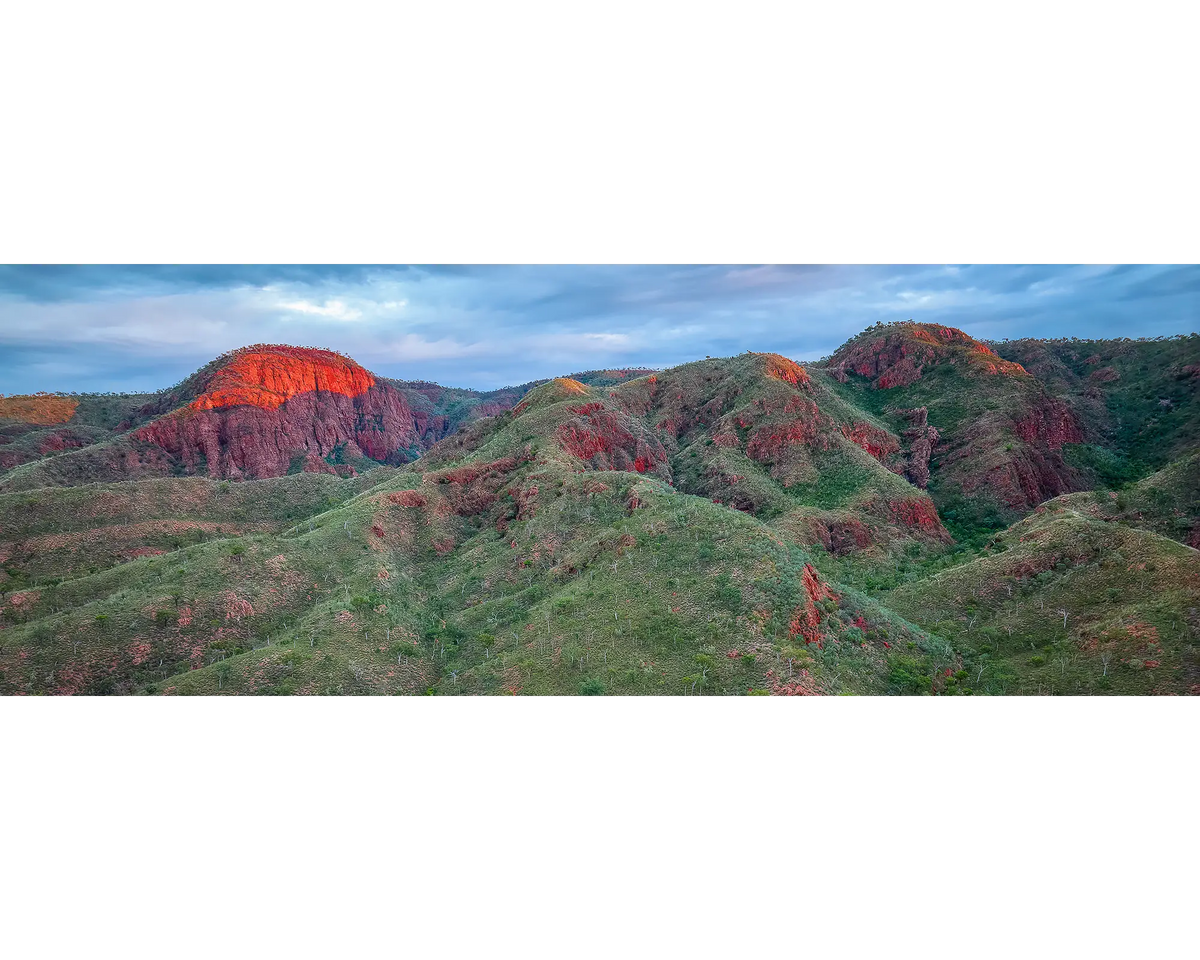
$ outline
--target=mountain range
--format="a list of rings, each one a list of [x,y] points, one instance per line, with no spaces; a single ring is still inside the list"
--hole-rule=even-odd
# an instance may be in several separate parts
[[[0,691],[9,694],[1188,694],[1200,693],[1200,335],[1152,339],[978,341],[956,328],[909,322],[869,327],[822,361],[802,365],[770,352],[701,360],[671,369],[599,369],[487,392],[379,377],[344,355],[317,348],[256,344],[220,357],[175,386],[154,394],[45,394],[0,398]]]

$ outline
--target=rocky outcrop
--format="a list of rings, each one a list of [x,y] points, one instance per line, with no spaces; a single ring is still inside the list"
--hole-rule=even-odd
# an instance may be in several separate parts
[[[938,430],[928,423],[928,408],[923,406],[917,408],[901,409],[894,412],[903,417],[912,425],[901,434],[907,446],[907,455],[904,473],[907,479],[915,485],[923,489],[927,488],[930,477],[930,458],[939,438]]]
[[[794,608],[787,632],[791,638],[802,637],[807,644],[815,644],[820,648],[824,647],[825,636],[820,628],[826,614],[825,604],[830,601],[836,604],[840,597],[821,578],[811,564],[806,563],[801,574],[801,582],[804,592],[804,601]]]
[[[657,473],[667,480],[670,476],[667,452],[660,441],[624,413],[608,409],[601,402],[589,402],[571,410],[573,418],[559,425],[556,434],[557,440],[567,452],[598,470],[621,470]]]
[[[900,444],[898,438],[890,432],[865,421],[855,421],[841,426],[842,435],[864,450],[881,463],[888,465],[892,456],[900,451]]]
[[[1061,400],[1044,397],[1036,406],[1014,420],[1013,429],[1022,440],[1039,448],[1058,450],[1065,443],[1083,443],[1083,433],[1072,409]]]
[[[1064,444],[1084,442],[1083,432],[1076,416],[1068,404],[1043,393],[1028,399],[1023,408],[1012,413],[1007,421],[977,426],[940,461],[939,470],[955,469],[961,479],[961,490],[968,496],[986,493],[1011,510],[1023,511],[1054,497],[1080,489],[1081,478],[1064,460],[1061,449]]]
[[[79,401],[73,398],[44,393],[37,394],[6,397],[0,394],[0,419],[6,419],[28,424],[49,425],[67,422],[73,417]]]
[[[399,455],[418,441],[411,412],[398,390],[378,384],[355,396],[321,390],[296,394],[275,407],[253,405],[198,407],[194,404],[145,425],[134,432],[133,439],[160,447],[179,460],[190,473],[204,468],[210,475],[225,478],[259,478],[284,475],[297,455],[327,457],[341,449],[345,459],[361,455],[380,462],[401,462],[408,457]]]
[[[966,366],[975,372],[991,375],[1026,376],[1026,371],[1020,364],[1002,359],[987,346],[955,328],[907,322],[887,325],[867,332],[843,345],[834,355],[828,371],[835,379],[845,383],[850,373],[869,379],[877,390],[911,385],[921,379],[927,367],[944,363]]]
[[[330,351],[280,346],[248,349],[235,354],[231,360],[213,373],[202,394],[189,405],[192,409],[203,410],[246,405],[275,410],[294,397],[311,393],[339,394],[349,397],[357,397],[367,392],[376,382],[374,376],[352,360]]]
[[[386,464],[407,461],[408,450],[423,439],[412,411],[400,390],[381,382],[355,362],[330,351],[302,348],[257,346],[231,355],[223,364],[197,378],[199,393],[185,405],[136,429],[130,436],[135,443],[154,445],[174,457],[185,470],[225,478],[262,478],[286,474],[301,457],[303,471],[351,473],[342,463],[337,470],[323,459],[340,452],[340,461],[367,458]]]

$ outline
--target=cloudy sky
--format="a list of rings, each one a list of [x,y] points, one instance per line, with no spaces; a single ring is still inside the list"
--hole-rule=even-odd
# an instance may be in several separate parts
[[[487,389],[583,369],[637,365],[657,367],[752,349],[808,360],[826,356],[848,337],[876,321],[912,319],[957,325],[976,337],[1067,336],[1095,337],[1171,335],[1200,329],[1200,266],[518,266],[512,267],[276,266],[0,266],[0,394],[45,390],[151,390],[169,386],[225,350],[251,343],[276,342],[337,348],[379,374]]]

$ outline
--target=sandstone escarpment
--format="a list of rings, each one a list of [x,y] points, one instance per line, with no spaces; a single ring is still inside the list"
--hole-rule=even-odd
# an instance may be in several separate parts
[[[352,360],[330,351],[304,348],[271,347],[248,349],[235,355],[232,361],[216,370],[200,395],[190,405],[191,409],[202,410],[248,405],[275,410],[292,398],[303,394],[314,393],[340,394],[349,397],[358,397],[375,385],[375,377]]]
[[[179,459],[190,473],[204,467],[210,475],[226,478],[260,478],[287,474],[294,456],[328,457],[341,447],[344,455],[351,458],[358,454],[380,462],[401,462],[408,457],[399,455],[418,441],[413,416],[399,391],[379,384],[354,397],[338,392],[318,391],[296,394],[276,406],[247,405],[198,407],[194,404],[135,430],[134,439],[156,445]]]
[[[183,470],[225,478],[254,479],[282,475],[296,468],[309,472],[326,472],[323,459],[339,453],[339,460],[371,459],[383,463],[404,462],[411,448],[424,440],[429,424],[422,430],[400,390],[380,381],[354,361],[328,350],[260,345],[235,352],[162,399],[153,413],[166,413],[130,433],[134,445],[150,445],[168,453]],[[339,463],[337,473],[353,472]]]

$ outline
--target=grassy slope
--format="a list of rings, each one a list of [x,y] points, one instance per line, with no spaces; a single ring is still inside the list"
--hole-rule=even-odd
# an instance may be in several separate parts
[[[963,658],[969,686],[986,693],[1126,693],[1200,693],[1200,617],[1200,552],[1148,531],[1090,519],[1066,507],[1043,509],[999,535],[985,555],[925,579],[898,587],[887,596],[889,605],[947,638]]]
[[[871,413],[846,403],[822,378],[803,377],[796,386],[778,374],[790,362],[771,355],[745,354],[738,357],[687,364],[657,375],[651,392],[646,378],[611,393],[615,400],[658,431],[670,453],[670,470],[677,488],[753,513],[794,541],[818,548],[832,529],[834,551],[855,551],[863,561],[888,561],[894,546],[915,543],[937,550],[943,538],[941,530],[913,526],[894,508],[899,504],[926,502],[926,496],[901,477],[900,440]],[[876,458],[846,436],[846,431],[866,425],[897,450]],[[810,439],[796,439],[790,430]]]
[[[941,435],[933,456],[928,489],[947,525],[958,539],[972,540],[987,535],[1024,515],[1039,498],[1029,501],[1025,492],[1032,486],[1078,490],[1081,480],[1054,443],[1047,443],[1040,436],[1030,443],[1019,434],[1018,423],[1034,424],[1042,416],[1055,410],[1055,398],[1038,377],[1005,367],[1001,359],[957,330],[951,342],[940,342],[930,325],[899,323],[871,328],[844,344],[819,370],[827,374],[831,388],[850,404],[870,411],[891,429],[901,434],[908,422],[897,410],[927,407],[928,421]],[[855,364],[881,354],[893,364],[884,375],[856,373]],[[920,371],[915,379],[894,376],[908,361],[895,359],[900,346],[919,361]],[[890,376],[900,384],[887,386]]]
[[[67,543],[10,555],[0,634],[0,689],[6,692],[341,693],[1096,693],[1197,692],[1197,552],[1160,535],[1190,538],[1196,515],[1196,456],[1122,491],[1060,496],[1006,531],[951,548],[880,513],[890,500],[923,495],[899,476],[893,453],[875,460],[840,429],[862,423],[887,434],[886,391],[864,391],[817,377],[792,384],[770,373],[771,359],[749,354],[635,378],[601,377],[594,386],[555,380],[530,391],[518,411],[468,422],[415,464],[347,481],[316,474],[224,486],[197,478],[148,481],[0,495],[5,545],[56,535]],[[621,471],[571,455],[560,430],[596,427],[588,404],[603,404],[628,441]],[[872,543],[826,551],[813,524],[871,527]],[[753,441],[815,416],[820,437],[773,447]],[[205,543],[155,521],[229,523]],[[638,474],[631,459],[657,442],[663,455]],[[795,629],[810,610],[819,618],[813,643]],[[137,545],[171,552],[128,561]]]
[[[807,643],[791,624],[810,610],[804,551],[752,516],[673,489],[664,481],[630,472],[588,471],[553,440],[555,426],[573,418],[579,395],[560,400],[548,384],[523,413],[479,422],[454,439],[478,462],[503,462],[477,480],[442,482],[455,471],[420,473],[414,467],[283,534],[251,534],[232,541],[202,543],[62,583],[7,614],[12,624],[0,634],[3,687],[10,692],[75,691],[458,693],[609,693],[884,692],[890,685],[892,649],[913,650],[949,667],[954,661],[945,645],[854,591],[830,583],[810,606],[818,621],[817,642]],[[462,468],[464,459],[435,451],[426,470],[444,457]]]
[[[194,478],[164,478],[0,494],[0,582],[6,590],[20,589],[97,571],[140,555],[166,552],[210,539],[234,537],[247,532],[278,532],[300,520],[334,507],[394,471],[382,466],[370,476],[343,480],[335,476],[312,473],[241,483]]]
[[[104,443],[117,435],[122,424],[137,419],[137,411],[157,398],[156,394],[104,395],[96,394],[63,398],[76,405],[68,419],[50,424],[29,423],[0,416],[0,484],[6,482],[11,471],[43,459],[56,457],[80,447]],[[25,467],[23,473],[37,472]]]
[[[1200,447],[1200,333],[1160,340],[1015,340],[991,344],[999,355],[1021,363],[1053,392],[1070,399],[1088,433],[1088,446],[1072,451],[1074,462],[1089,474],[1093,482],[1110,486],[1133,481]]]
[[[1151,531],[1194,547],[1200,547],[1200,451],[1182,458],[1136,483],[1123,486],[1116,490],[1099,489],[1064,496],[1048,502],[1044,505],[1047,510],[1070,510],[1093,519],[1119,523]]]

